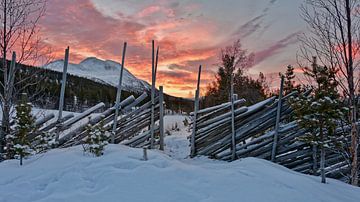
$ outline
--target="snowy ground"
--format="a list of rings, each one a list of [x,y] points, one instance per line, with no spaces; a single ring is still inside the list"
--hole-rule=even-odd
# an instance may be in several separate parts
[[[24,166],[20,167],[18,161],[13,160],[0,163],[0,202],[64,201],[68,202],[77,201],[181,201],[218,201],[222,202],[229,201],[273,201],[310,202],[314,201],[335,202],[345,202],[360,201],[360,188],[353,187],[338,181],[329,179],[327,184],[321,184],[319,178],[294,172],[283,167],[261,159],[247,158],[230,163],[211,160],[203,157],[192,159],[186,158],[188,153],[188,141],[186,137],[188,133],[183,125],[184,116],[166,116],[165,121],[166,129],[171,130],[173,124],[178,123],[179,131],[170,131],[171,135],[165,138],[166,148],[164,152],[153,150],[148,153],[148,161],[142,161],[142,149],[129,148],[121,145],[109,145],[106,149],[105,155],[97,158],[83,154],[81,146],[65,149],[53,150],[45,154],[35,156],[26,160]]]

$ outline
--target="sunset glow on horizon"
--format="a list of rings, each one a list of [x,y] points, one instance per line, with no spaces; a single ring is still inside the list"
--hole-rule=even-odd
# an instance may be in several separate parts
[[[255,55],[254,65],[249,69],[249,74],[256,75],[260,72],[267,74],[277,73],[285,70],[286,66],[290,64],[296,65],[296,54],[299,46],[297,36],[305,26],[299,15],[299,8],[301,0],[288,1],[280,0],[240,0],[211,1],[201,0],[193,1],[187,0],[183,1],[165,0],[140,1],[126,0],[120,1],[114,0],[50,0],[47,5],[47,13],[40,23],[41,33],[44,43],[52,49],[55,59],[62,59],[65,47],[70,46],[70,63],[77,63],[88,57],[97,57],[104,60],[113,60],[120,63],[123,43],[128,42],[125,67],[138,78],[151,82],[151,40],[155,40],[156,45],[160,47],[157,86],[163,85],[166,93],[176,96],[187,97],[193,96],[196,85],[198,65],[203,65],[201,85],[203,94],[207,85],[214,80],[221,48],[231,44],[236,40],[240,39],[244,48]]]

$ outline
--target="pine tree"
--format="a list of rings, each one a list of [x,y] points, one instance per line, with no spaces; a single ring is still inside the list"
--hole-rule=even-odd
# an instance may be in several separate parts
[[[335,78],[336,71],[330,68],[318,66],[315,59],[311,69],[307,68],[304,73],[315,81],[316,86],[313,86],[313,93],[309,96],[301,96],[293,100],[292,105],[296,117],[299,121],[300,126],[307,129],[309,131],[301,140],[316,146],[320,146],[320,169],[322,178],[321,182],[326,183],[325,174],[325,148],[330,149],[331,141],[335,139],[334,135],[338,120],[344,117],[344,110],[339,100],[339,95],[337,91],[337,86],[338,84]]]
[[[297,89],[299,89],[299,85],[296,85],[294,80],[295,76],[294,71],[294,67],[290,65],[288,65],[284,77],[285,75],[284,86],[284,91],[285,95],[288,94]]]
[[[45,152],[50,149],[55,147],[56,145],[55,138],[55,134],[48,132],[43,132],[38,136],[37,136],[34,142],[36,142],[36,145],[34,149],[35,149],[36,153],[41,153]]]
[[[20,166],[23,162],[23,159],[33,153],[34,151],[31,146],[31,142],[27,138],[29,134],[34,132],[36,128],[35,125],[35,118],[32,116],[31,111],[32,107],[31,104],[26,102],[25,95],[23,95],[23,99],[16,107],[16,125],[14,135],[8,135],[7,138],[8,146],[7,144],[8,152],[8,156],[11,158],[15,157],[20,159]]]
[[[98,157],[99,156],[103,155],[103,150],[104,152],[105,147],[108,143],[108,141],[110,137],[110,133],[104,129],[104,124],[102,120],[101,122],[96,125],[92,126],[93,125],[88,124],[86,128],[87,136],[85,142],[84,146],[83,144],[84,151],[92,154]]]
[[[242,48],[240,41],[236,41],[233,45],[221,50],[221,63],[214,81],[209,85],[206,94],[203,99],[203,107],[208,107],[230,101],[230,86],[231,75],[234,75],[233,86],[234,84],[234,93],[237,94],[239,98],[244,98],[246,101],[245,105],[253,104],[262,100],[266,97],[267,88],[265,84],[265,77],[262,73],[259,75],[259,79],[254,79],[249,76],[245,74],[248,67],[250,67],[253,62],[254,56],[253,54],[248,54],[247,51]]]

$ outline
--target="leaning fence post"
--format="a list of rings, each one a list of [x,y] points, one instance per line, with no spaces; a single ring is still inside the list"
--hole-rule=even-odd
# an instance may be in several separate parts
[[[164,150],[164,103],[163,90],[163,86],[160,86],[159,89],[160,93],[159,94],[160,113],[159,127],[160,133],[160,150]]]
[[[196,154],[196,149],[195,140],[196,130],[197,112],[199,109],[199,100],[200,88],[201,70],[202,66],[200,64],[198,72],[197,88],[195,94],[194,108],[193,123],[193,127],[191,137],[191,152],[190,157],[194,157]]]
[[[117,120],[119,113],[119,111],[121,108],[120,104],[122,91],[122,84],[123,72],[125,60],[125,56],[126,52],[127,42],[124,42],[122,58],[121,66],[120,71],[120,75],[119,82],[117,88],[116,100],[115,107],[115,113],[114,118],[112,131],[111,138],[111,143],[114,144],[115,142],[115,134],[117,126]]]
[[[231,146],[232,154],[232,160],[235,160],[236,158],[236,141],[235,124],[234,106],[234,89],[233,82],[234,76],[232,72],[230,82],[230,90],[231,108],[231,120],[232,138],[232,148]]]
[[[66,84],[67,76],[67,72],[69,57],[69,47],[67,47],[66,51],[65,49],[65,54],[64,63],[62,79],[61,84],[60,99],[59,103],[58,120],[57,118],[58,123],[60,123],[62,118],[63,109],[64,105],[64,100]],[[56,134],[55,141],[58,141],[59,139],[59,131],[57,131]]]
[[[283,90],[284,80],[284,76],[281,76],[281,81],[279,95],[277,109],[276,120],[275,127],[275,131],[274,135],[272,151],[271,156],[271,161],[273,161],[274,163],[275,159],[277,146],[278,137],[279,127],[281,115],[282,99]]]
[[[155,71],[155,53],[154,40],[152,40],[152,78],[151,95],[151,116],[150,131],[151,135],[150,144],[150,149],[153,149],[154,147],[154,122],[155,100],[155,78],[156,80]]]

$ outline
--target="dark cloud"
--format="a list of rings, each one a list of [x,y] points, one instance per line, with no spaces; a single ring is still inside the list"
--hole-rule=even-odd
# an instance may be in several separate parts
[[[267,14],[263,13],[262,14],[255,17],[251,19],[242,25],[235,31],[233,35],[238,36],[241,38],[244,38],[254,33],[259,30],[264,22],[264,18],[266,15]]]
[[[284,38],[276,42],[272,45],[271,46],[257,52],[255,52],[255,58],[254,65],[258,64],[267,59],[277,54],[283,49],[289,46],[298,42],[298,38],[297,37],[299,33],[300,32],[297,32],[290,34]]]
[[[267,30],[270,26],[271,24],[265,22],[266,18],[265,18],[267,15],[272,6],[276,1],[277,0],[270,0],[268,4],[262,11],[262,13],[254,17],[239,27],[237,31],[235,31],[233,35],[243,38],[245,38],[255,33],[261,29],[261,32],[263,32]]]

